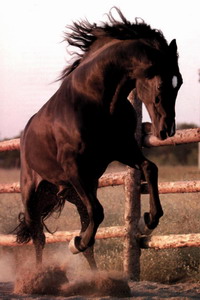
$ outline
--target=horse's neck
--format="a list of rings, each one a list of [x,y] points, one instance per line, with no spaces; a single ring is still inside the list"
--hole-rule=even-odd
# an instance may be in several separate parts
[[[132,80],[126,77],[124,77],[119,83],[116,88],[115,91],[115,92],[110,100],[109,107],[110,112],[112,115],[115,111],[115,110],[119,108],[123,102],[125,100],[129,97],[128,96],[133,89],[134,89],[135,85],[135,84],[134,80]]]
[[[128,72],[125,66],[126,65],[129,65],[129,56],[123,59],[126,60],[126,64],[122,60],[122,56],[121,55],[123,47],[119,46],[125,41],[113,40],[108,43],[97,49],[89,55],[88,53],[79,66],[73,71],[72,76],[72,80],[73,86],[78,92],[88,96],[90,98],[97,102],[103,102],[107,104],[113,110],[119,98],[123,97],[122,92],[125,96],[129,94],[130,90],[131,90],[128,76]]]
[[[108,49],[112,48],[115,45],[122,43],[122,41],[115,39],[107,38],[106,40],[102,38],[94,42],[94,43],[91,50],[89,50],[83,57],[80,66],[83,66],[92,62],[93,63],[99,62],[98,61],[98,60],[101,55],[102,59],[107,59],[106,54]],[[104,56],[103,54],[105,54],[105,58]]]

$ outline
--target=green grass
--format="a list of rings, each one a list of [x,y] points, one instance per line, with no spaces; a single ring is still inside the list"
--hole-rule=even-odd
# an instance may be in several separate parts
[[[200,281],[199,270],[200,272],[200,250],[197,248],[188,248],[184,249],[158,250],[142,250],[141,261],[141,279],[146,280],[162,282],[172,282],[189,280]],[[158,227],[153,234],[156,235],[194,233],[200,232],[200,224],[199,219],[200,209],[199,192],[192,194],[174,194],[160,195],[161,200],[165,213]],[[98,197],[104,207],[105,215],[105,219],[101,226],[105,226],[124,225],[123,217],[124,213],[124,190],[123,186],[114,187],[102,188],[98,190]],[[98,264],[101,269],[112,270],[123,270],[123,239],[114,238],[114,239],[96,241],[95,251]],[[22,209],[20,194],[0,194],[0,233],[8,234],[17,224],[17,218],[18,214]],[[59,219],[50,219],[46,222],[50,230],[71,230],[80,228],[79,218],[75,208],[70,203],[66,203],[65,207]],[[163,166],[159,168],[159,181],[192,180],[199,179],[200,175],[200,171],[195,167],[182,167],[184,166],[170,167]],[[0,170],[0,182],[13,182],[19,180],[19,170]],[[149,207],[148,195],[142,195],[142,212],[148,211]],[[117,171],[123,169],[118,164],[110,167],[110,171]],[[53,249],[55,254],[58,248],[63,245],[55,245],[51,248],[48,244],[47,249]],[[22,250],[15,250],[15,256],[17,252]]]

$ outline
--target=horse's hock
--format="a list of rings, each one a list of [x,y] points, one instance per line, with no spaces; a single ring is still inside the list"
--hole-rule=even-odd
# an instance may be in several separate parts
[[[124,226],[118,226],[103,228],[99,229],[96,236],[97,239],[105,239],[115,237],[124,237],[124,270],[132,280],[139,280],[140,276],[140,248],[149,248],[160,249],[186,247],[200,247],[200,234],[190,234],[159,236],[142,236],[140,232],[141,228],[145,229],[145,225],[141,218],[140,199],[140,195],[148,193],[148,188],[146,184],[141,184],[140,171],[128,168],[126,172],[121,172],[103,175],[99,181],[99,187],[119,185],[125,184],[125,222]],[[166,145],[173,145],[187,143],[200,142],[200,128],[189,129],[185,130],[177,130],[176,135],[163,141],[156,138],[150,134],[142,136],[142,123],[141,125],[142,113],[141,103],[138,99],[133,99],[133,95],[129,98],[136,110],[138,115],[138,126],[136,134],[137,140],[140,146],[156,147]],[[193,193],[200,192],[200,181],[161,182],[158,187],[160,194],[169,193]],[[78,234],[78,230],[71,232],[57,232],[53,234],[46,233],[46,239],[47,243],[65,242],[71,240],[74,236]],[[5,151],[20,150],[20,143],[19,139],[0,142],[0,151]],[[18,182],[11,184],[0,184],[0,193],[20,193],[20,186]],[[20,246],[16,242],[16,237],[10,234],[6,235],[0,234],[0,245],[7,246]],[[150,234],[150,231],[146,231],[146,234]]]

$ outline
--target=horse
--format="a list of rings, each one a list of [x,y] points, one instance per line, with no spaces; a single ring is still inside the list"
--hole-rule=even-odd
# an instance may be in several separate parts
[[[35,249],[36,257],[36,265],[41,265],[43,249],[45,245],[45,221],[54,211],[61,212],[66,200],[74,204],[80,216],[81,229],[80,234],[71,240],[69,247],[73,254],[83,252],[91,268],[97,269],[93,251],[95,236],[99,226],[104,218],[104,210],[97,197],[98,180],[111,162],[117,161],[132,168],[140,169],[149,187],[150,199],[150,210],[143,215],[144,226],[141,230],[152,230],[156,228],[163,213],[158,191],[158,169],[156,165],[145,157],[135,139],[135,131],[137,122],[136,113],[128,98],[129,93],[134,90],[137,96],[145,105],[152,121],[151,130],[156,137],[163,140],[175,134],[175,102],[178,91],[183,82],[178,63],[177,43],[175,39],[168,44],[162,32],[152,28],[142,20],[136,19],[133,23],[127,20],[119,8],[115,8],[119,18],[113,16],[112,9],[107,15],[107,21],[98,25],[87,20],[73,22],[66,33],[65,38],[69,46],[76,47],[74,60],[64,69],[60,77],[61,84],[58,90],[28,122],[21,137],[21,193],[24,206],[24,211],[19,214],[19,223],[16,229],[17,243],[28,243],[32,238]]]

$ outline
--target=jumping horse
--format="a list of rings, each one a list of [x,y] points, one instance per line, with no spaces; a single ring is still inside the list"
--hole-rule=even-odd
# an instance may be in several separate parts
[[[144,157],[134,137],[137,119],[135,110],[127,98],[130,92],[134,89],[137,96],[146,106],[152,122],[152,133],[160,139],[165,139],[175,134],[175,102],[178,91],[182,83],[182,77],[179,71],[176,39],[168,44],[161,31],[153,29],[142,20],[135,19],[135,23],[129,22],[117,7],[115,8],[119,16],[119,20],[114,17],[111,10],[107,16],[109,21],[100,24],[90,24],[87,20],[73,23],[65,38],[69,45],[79,49],[75,59],[63,72],[60,78],[62,82],[60,87],[48,102],[31,118],[26,126],[21,138],[21,191],[24,210],[19,216],[19,224],[16,229],[17,243],[26,243],[32,239],[35,247],[37,264],[42,264],[42,254],[45,243],[44,229],[45,225],[44,220],[56,211],[61,211],[66,200],[76,205],[80,217],[81,227],[80,235],[72,239],[69,246],[73,254],[83,252],[88,261],[91,268],[97,268],[93,253],[93,247],[97,230],[104,217],[103,208],[97,197],[98,180],[111,162],[117,161],[132,168],[137,168],[141,170],[149,187],[150,199],[150,211],[144,214],[144,220],[146,228],[152,230],[157,226],[163,213],[159,198],[157,181],[158,171],[156,165]]]

